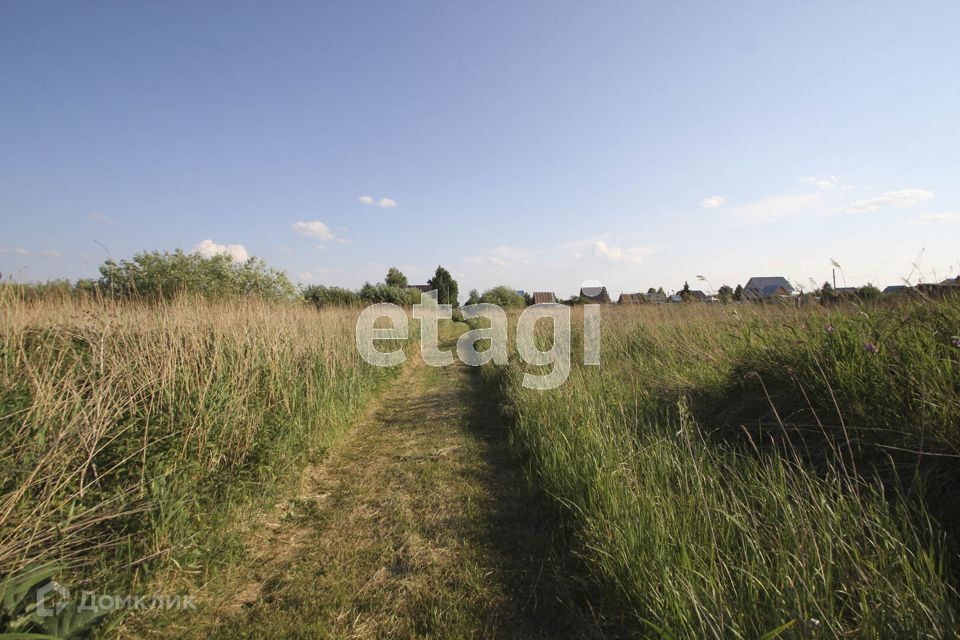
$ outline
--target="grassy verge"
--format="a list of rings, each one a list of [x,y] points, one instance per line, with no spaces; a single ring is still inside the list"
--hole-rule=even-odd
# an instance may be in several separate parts
[[[241,507],[267,503],[285,484],[297,481],[302,465],[321,455],[395,371],[368,366],[352,348],[355,311],[324,311],[284,304],[182,300],[156,306],[83,300],[28,303],[13,295],[0,298],[0,575],[14,575],[39,562],[56,561],[69,567],[62,579],[69,587],[108,593],[139,593],[160,568],[202,582],[241,551],[230,521]]]
[[[595,579],[654,635],[666,637],[838,637],[948,637],[957,631],[956,596],[946,564],[943,527],[926,513],[930,487],[947,481],[941,461],[956,451],[960,350],[954,346],[960,312],[953,304],[919,304],[908,308],[835,311],[691,306],[626,310],[604,309],[601,367],[575,366],[567,384],[548,393],[520,387],[521,361],[504,370],[487,365],[483,374],[498,381],[516,418],[511,439],[547,492],[568,510],[577,527],[579,550]],[[936,507],[938,516],[949,512],[945,502]]]

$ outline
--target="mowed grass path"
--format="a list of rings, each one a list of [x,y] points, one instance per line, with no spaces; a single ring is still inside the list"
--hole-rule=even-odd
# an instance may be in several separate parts
[[[306,472],[300,496],[290,502],[281,521],[270,523],[248,571],[252,581],[223,606],[203,606],[197,613],[164,623],[159,635],[184,637],[317,638],[433,637],[440,638],[511,638],[610,637],[611,623],[599,621],[595,608],[564,574],[573,563],[559,551],[564,545],[546,501],[531,489],[506,449],[504,425],[496,403],[485,396],[475,371],[459,363],[446,368],[432,368],[417,360],[340,443],[324,463]],[[448,324],[443,331],[444,348],[451,349],[466,326]]]

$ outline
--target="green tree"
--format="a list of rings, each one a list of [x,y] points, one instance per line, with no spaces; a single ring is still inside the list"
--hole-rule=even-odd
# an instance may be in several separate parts
[[[865,302],[876,300],[883,296],[882,291],[877,287],[871,283],[867,283],[866,285],[857,289],[855,294],[860,300]]]
[[[730,302],[734,296],[734,290],[728,285],[724,284],[719,288],[718,292],[718,296],[722,303],[726,303]]]
[[[526,305],[526,301],[523,295],[519,294],[516,290],[507,285],[502,285],[488,290],[484,292],[480,299],[482,303],[495,304],[502,307],[517,307]]]
[[[743,301],[743,289],[742,285],[738,284],[734,290],[733,295],[733,299],[737,301]]]
[[[408,279],[397,267],[391,267],[388,272],[385,278],[385,285],[406,289],[408,286]]]
[[[829,305],[837,301],[837,295],[830,282],[824,282],[820,290],[820,300],[823,305]]]
[[[477,289],[471,289],[468,295],[467,305],[472,305],[477,304],[481,301],[480,299],[480,295]]]
[[[438,265],[434,277],[427,281],[431,288],[438,291],[438,304],[450,304],[455,307],[458,306],[458,287],[457,283],[446,269]]]
[[[688,282],[685,281],[683,288],[680,292],[680,296],[683,301],[686,302],[691,300],[692,296],[691,290]]]

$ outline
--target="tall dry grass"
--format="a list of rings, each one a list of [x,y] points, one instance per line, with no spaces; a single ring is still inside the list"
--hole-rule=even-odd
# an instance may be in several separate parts
[[[169,566],[203,574],[232,547],[223,526],[237,507],[266,500],[310,458],[321,454],[394,371],[374,368],[361,361],[352,345],[357,311],[319,310],[300,305],[242,300],[211,303],[191,298],[160,304],[72,299],[29,301],[0,286],[0,574],[14,574],[39,561],[69,562],[74,578],[103,589],[111,585],[137,589],[150,569]]]

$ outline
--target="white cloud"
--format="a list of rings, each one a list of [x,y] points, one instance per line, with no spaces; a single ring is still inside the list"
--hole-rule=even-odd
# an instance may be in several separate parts
[[[536,255],[539,251],[528,249],[520,246],[502,245],[489,250],[482,254],[464,258],[465,262],[491,266],[501,269],[512,267],[529,267],[532,263],[531,258]]]
[[[820,178],[809,176],[800,178],[800,182],[812,185],[820,189],[830,189],[836,187],[840,180],[835,176],[831,176],[824,178]]]
[[[609,245],[605,242],[601,240],[595,240],[592,246],[594,256],[600,259],[611,262],[625,262],[639,264],[646,258],[653,255],[654,251],[646,247],[633,247],[621,249],[619,246]]]
[[[921,215],[911,222],[918,225],[940,222],[954,222],[960,219],[960,214],[949,212],[935,212]]]
[[[6,254],[11,253],[16,255],[32,257],[35,256],[39,256],[49,258],[58,258],[62,255],[58,250],[48,249],[37,251],[33,251],[19,247],[11,248],[0,247],[0,254]]]
[[[391,198],[383,197],[377,200],[368,195],[363,195],[358,198],[358,201],[362,204],[371,206],[375,206],[382,209],[397,207],[398,203]]]
[[[245,247],[240,244],[223,245],[215,243],[210,239],[206,239],[194,246],[193,251],[205,257],[211,257],[216,255],[225,254],[229,255],[234,261],[239,262],[247,260],[249,255]]]
[[[315,283],[319,281],[323,275],[327,274],[329,270],[324,268],[319,268],[311,271],[307,271],[298,273],[298,280],[304,283]]]
[[[94,213],[89,216],[90,220],[104,224],[115,224],[115,221],[108,217],[102,214],[98,213]]]
[[[723,196],[715,195],[703,199],[700,203],[700,206],[704,208],[715,208],[719,207],[725,203],[726,200]]]
[[[860,213],[874,211],[885,206],[909,206],[934,197],[934,193],[927,190],[913,188],[886,192],[876,197],[858,200],[849,205],[848,211],[856,213]]]
[[[790,215],[815,212],[821,197],[816,193],[800,194],[773,195],[737,208],[736,213],[741,218],[752,221],[762,221]]]
[[[298,235],[318,238],[322,240],[334,240],[335,237],[327,225],[320,221],[299,221],[293,224],[293,228]]]

